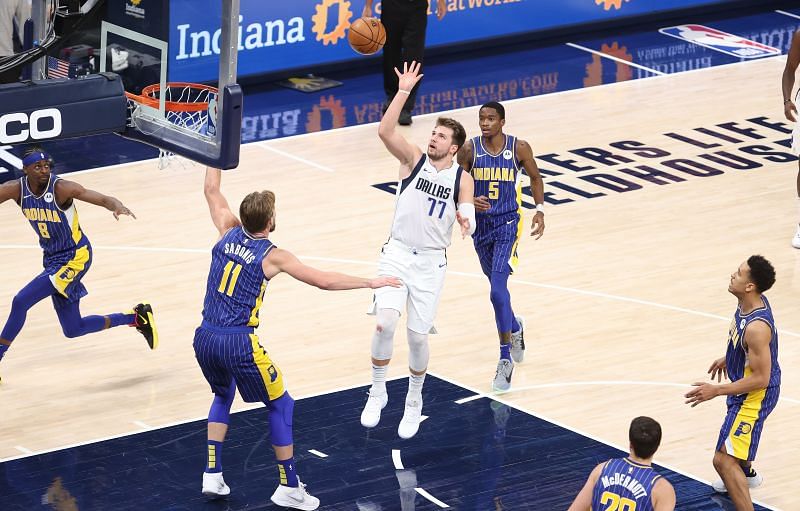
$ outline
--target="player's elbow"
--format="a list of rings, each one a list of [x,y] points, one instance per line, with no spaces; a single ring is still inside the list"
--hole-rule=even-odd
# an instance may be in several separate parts
[[[382,120],[378,128],[378,135],[381,140],[385,142],[389,139],[394,132],[394,126],[391,124]]]

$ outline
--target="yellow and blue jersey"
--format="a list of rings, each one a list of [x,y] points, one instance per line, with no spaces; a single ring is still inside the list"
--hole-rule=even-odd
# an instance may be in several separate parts
[[[62,210],[57,203],[55,189],[59,178],[51,173],[47,186],[41,194],[35,195],[29,188],[26,176],[20,179],[21,190],[20,205],[23,213],[38,236],[40,245],[43,251],[43,274],[49,277],[58,294],[54,296],[74,303],[88,293],[80,281],[92,264],[92,249],[88,239],[83,232],[80,226],[77,209],[73,200],[68,208]]]
[[[653,470],[652,466],[637,463],[627,458],[610,459],[604,464],[600,476],[593,489],[591,510],[604,510],[609,509],[635,511],[654,511],[651,498],[653,485],[661,476]]]
[[[274,246],[268,239],[252,237],[240,225],[227,231],[212,249],[212,261],[208,277],[203,312],[204,323],[218,327],[257,327],[259,323],[259,310],[263,301],[268,282],[263,273],[262,261]]]
[[[771,337],[769,345],[771,362],[771,368],[769,380],[767,387],[779,387],[781,380],[781,371],[778,359],[778,336],[771,308],[768,299],[762,295],[764,306],[756,309],[747,314],[743,314],[737,306],[729,331],[726,353],[726,361],[728,376],[732,383],[749,375],[751,370],[748,364],[748,354],[743,341],[747,326],[755,321],[762,321],[768,325],[771,330]],[[742,403],[747,398],[747,394],[728,396],[727,401],[729,406]],[[770,406],[770,403],[764,403],[765,406]]]
[[[474,196],[487,196],[492,207],[486,212],[478,214],[478,226],[480,227],[481,217],[497,217],[521,211],[522,203],[521,176],[522,170],[516,157],[516,136],[505,134],[505,144],[497,154],[493,154],[484,147],[482,135],[472,138],[473,150],[473,159],[471,169],[471,174],[474,180]]]
[[[491,206],[487,212],[476,212],[476,230],[472,237],[483,273],[488,276],[493,272],[513,273],[519,263],[517,250],[523,229],[523,217],[521,207],[521,176],[522,170],[516,157],[516,137],[506,134],[503,148],[496,154],[490,153],[485,147],[481,136],[473,137],[473,157],[471,173],[474,179],[475,196],[487,196]]]
[[[766,297],[762,295],[764,306],[745,314],[737,307],[729,331],[726,355],[726,364],[729,379],[734,382],[750,375],[751,369],[748,363],[748,352],[744,344],[745,331],[748,325],[756,321],[764,321],[771,328],[771,337],[769,345],[771,364],[770,376],[766,387],[737,395],[727,396],[727,413],[721,428],[715,450],[723,449],[729,454],[740,460],[754,461],[756,455],[765,420],[778,403],[780,393],[781,371],[778,361],[778,338],[771,307]]]
[[[74,202],[66,209],[60,209],[55,196],[55,187],[60,178],[51,174],[48,184],[42,193],[37,196],[29,188],[26,177],[20,178],[21,190],[21,197],[20,204],[23,213],[38,236],[40,245],[46,258],[68,251],[73,251],[88,242],[81,229],[76,208]]]

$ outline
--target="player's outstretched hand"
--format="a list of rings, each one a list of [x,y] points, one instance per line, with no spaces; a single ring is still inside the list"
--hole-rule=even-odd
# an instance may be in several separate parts
[[[370,280],[369,288],[374,289],[385,287],[393,287],[397,288],[403,286],[402,281],[395,277],[389,276],[382,276]]]
[[[410,66],[408,62],[404,62],[403,67],[403,72],[401,73],[398,68],[394,68],[395,72],[398,77],[398,89],[403,91],[410,92],[416,84],[424,75],[419,73],[422,64],[415,61],[411,61]]]
[[[466,237],[470,230],[470,219],[463,217],[457,210],[456,214],[456,218],[459,224],[460,224],[462,239]]]
[[[723,377],[728,378],[727,370],[726,361],[725,357],[721,357],[713,362],[708,371],[709,374],[711,374],[711,380],[717,379],[717,382],[721,382]]]
[[[484,196],[475,196],[474,199],[474,205],[477,212],[484,212],[488,211],[491,207],[488,197]]]
[[[718,395],[719,393],[717,386],[708,383],[700,382],[696,382],[692,384],[695,388],[685,394],[686,401],[685,402],[693,407],[705,401],[712,399]]]
[[[113,215],[116,220],[118,220],[120,215],[125,215],[130,216],[136,219],[135,215],[126,207],[120,203],[113,211]]]

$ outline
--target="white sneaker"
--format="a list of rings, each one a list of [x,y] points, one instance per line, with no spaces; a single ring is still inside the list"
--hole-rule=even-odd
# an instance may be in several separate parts
[[[519,363],[523,361],[524,357],[525,347],[524,335],[525,327],[524,317],[516,315],[515,318],[520,326],[520,331],[511,333],[511,344],[510,353],[512,358],[515,363]]]
[[[224,481],[223,476],[221,472],[215,473],[211,473],[203,472],[202,489],[202,494],[210,498],[218,498],[227,497],[231,491]]]
[[[423,404],[421,394],[417,395],[407,395],[405,405],[404,413],[398,427],[398,435],[403,439],[410,439],[418,432],[421,421],[421,413]]]
[[[748,484],[749,488],[752,489],[759,487],[763,482],[763,476],[755,472],[755,475],[746,477]],[[727,489],[724,483],[720,478],[712,483],[712,487],[716,493],[726,493]]]
[[[798,225],[796,232],[793,238],[791,243],[794,248],[796,248],[800,249],[800,225]]]
[[[308,511],[316,510],[319,506],[320,502],[318,498],[311,496],[306,490],[305,484],[301,483],[298,478],[299,487],[292,487],[279,485],[271,497],[271,500],[275,505]]]
[[[380,394],[374,394],[370,391],[369,396],[361,415],[361,423],[364,427],[371,428],[377,426],[380,420],[382,410],[386,405],[388,401],[388,396],[386,393]]]

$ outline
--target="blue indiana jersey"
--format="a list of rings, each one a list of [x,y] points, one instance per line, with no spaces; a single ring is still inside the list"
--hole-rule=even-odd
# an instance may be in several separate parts
[[[520,177],[522,169],[518,164],[516,157],[516,137],[505,134],[505,145],[497,155],[492,154],[483,146],[482,135],[472,138],[473,150],[473,158],[471,172],[475,183],[474,196],[487,196],[492,207],[486,213],[478,213],[478,217],[498,216],[513,212],[518,212],[521,208],[522,195]]]
[[[754,321],[764,321],[770,328],[772,333],[769,346],[771,362],[771,369],[767,389],[780,387],[781,379],[781,371],[778,361],[778,336],[770,304],[766,297],[762,295],[764,306],[756,309],[745,315],[737,308],[730,326],[726,354],[726,361],[728,376],[732,383],[751,374],[751,370],[748,364],[748,355],[743,343],[746,327]],[[727,396],[727,404],[730,406],[744,402],[748,394]],[[776,403],[764,402],[760,405],[764,408],[772,408]],[[769,392],[767,396],[773,396],[777,401],[777,393]]]
[[[217,327],[257,327],[259,323],[259,312],[268,283],[262,268],[262,261],[274,246],[268,239],[254,237],[247,233],[241,225],[228,230],[212,249],[212,260],[208,278],[203,311],[204,322]]]
[[[651,496],[654,484],[661,476],[655,472],[651,466],[639,464],[626,458],[608,460],[603,467],[600,476],[593,489],[591,510],[596,511],[608,509],[638,511],[653,511]]]
[[[44,252],[44,257],[46,261],[55,256],[68,252],[73,252],[79,248],[89,244],[88,240],[80,227],[77,210],[73,200],[71,206],[64,210],[58,206],[55,196],[56,183],[61,179],[51,173],[48,184],[44,191],[37,196],[28,188],[27,177],[20,178],[21,192],[20,205],[23,213],[38,236],[40,245]]]

